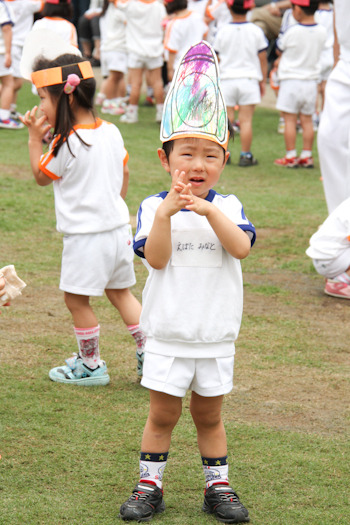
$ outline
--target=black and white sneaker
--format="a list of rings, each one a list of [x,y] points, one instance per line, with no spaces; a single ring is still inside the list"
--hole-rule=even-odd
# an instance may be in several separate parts
[[[230,524],[241,523],[245,523],[250,521],[248,511],[240,501],[238,496],[228,484],[216,484],[207,489],[205,492],[203,507],[203,511],[204,511],[210,514],[214,514],[218,521]]]
[[[162,513],[165,509],[165,504],[163,498],[163,491],[158,487],[150,483],[145,483],[139,482],[136,486],[128,500],[120,506],[120,515],[123,520],[128,521],[146,522],[152,519],[155,513]]]

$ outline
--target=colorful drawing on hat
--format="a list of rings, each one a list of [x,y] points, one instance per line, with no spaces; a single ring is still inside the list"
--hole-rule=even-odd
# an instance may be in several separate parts
[[[225,105],[219,84],[219,75],[217,59],[214,51],[208,43],[202,41],[189,49],[183,57],[176,71],[164,105],[160,139],[164,142],[185,136],[194,136],[199,135],[214,141],[225,147],[228,139],[227,114]]]

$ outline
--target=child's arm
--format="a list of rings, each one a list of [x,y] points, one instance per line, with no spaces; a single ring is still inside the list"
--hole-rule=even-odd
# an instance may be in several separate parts
[[[258,54],[261,70],[263,77],[263,78],[259,83],[261,96],[263,97],[265,93],[267,76],[268,68],[267,54],[266,50],[262,51]]]
[[[160,269],[164,268],[170,259],[172,251],[171,236],[171,217],[183,208],[189,201],[188,196],[183,195],[183,187],[185,190],[189,187],[183,184],[184,171],[180,173],[176,170],[172,179],[171,187],[167,196],[159,206],[155,215],[153,224],[144,247],[144,255],[149,264],[156,269]],[[178,185],[182,183],[182,188]]]
[[[237,259],[244,259],[249,255],[251,246],[250,240],[247,234],[238,226],[234,223],[220,210],[210,202],[192,195],[190,188],[188,191],[189,201],[185,208],[195,212],[198,214],[206,217],[209,223],[219,239],[222,245],[228,253]]]
[[[43,153],[43,144],[42,140],[45,135],[51,128],[50,124],[45,125],[45,121],[47,120],[46,116],[36,117],[37,105],[31,111],[27,111],[23,117],[21,117],[21,121],[27,126],[29,133],[29,142],[28,140],[30,162],[32,171],[38,185],[45,186],[51,183],[52,179],[42,172],[39,168],[39,163],[41,156]]]
[[[11,54],[12,32],[12,25],[10,24],[4,24],[1,29],[2,31],[5,48],[5,58],[4,65],[6,68],[10,68],[12,61]]]

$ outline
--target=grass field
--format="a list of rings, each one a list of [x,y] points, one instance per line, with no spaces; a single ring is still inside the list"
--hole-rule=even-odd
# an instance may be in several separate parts
[[[305,254],[309,238],[327,216],[315,147],[316,170],[287,170],[273,166],[273,159],[284,154],[283,137],[276,134],[278,115],[275,110],[258,108],[255,115],[253,151],[259,162],[258,166],[247,169],[238,168],[239,136],[231,146],[233,163],[226,168],[217,190],[222,193],[235,193],[244,204],[246,215],[257,227],[257,241],[250,255],[243,263],[245,294],[244,316],[236,353],[234,390],[225,398],[224,417],[228,438],[231,482],[249,510],[252,525],[347,525],[350,521],[349,490],[349,303],[323,295],[323,283]],[[138,478],[138,463],[141,434],[148,413],[148,393],[138,383],[134,345],[118,315],[104,296],[91,301],[101,324],[101,352],[109,367],[111,382],[107,387],[82,389],[52,383],[48,377],[49,369],[62,363],[77,349],[71,320],[58,287],[62,238],[56,231],[52,187],[36,187],[28,163],[27,133],[25,129],[17,132],[0,130],[0,198],[1,266],[14,263],[18,273],[28,284],[21,297],[9,308],[2,308],[0,319],[0,455],[0,525],[109,525],[121,522],[118,517],[119,506],[128,496]],[[170,525],[205,525],[216,521],[201,511],[204,483],[194,427],[191,420],[186,396],[182,418],[175,430],[164,480],[167,511],[153,521]],[[169,179],[158,162],[159,129],[154,121],[155,109],[140,107],[140,124],[119,126],[129,152],[131,180],[127,200],[131,215],[135,217],[140,201],[148,195],[169,188]],[[137,282],[133,292],[140,299],[146,276],[142,263],[135,259]],[[23,112],[37,102],[26,85],[20,93],[19,108]]]

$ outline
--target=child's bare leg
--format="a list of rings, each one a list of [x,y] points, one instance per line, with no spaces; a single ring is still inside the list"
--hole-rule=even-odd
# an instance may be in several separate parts
[[[161,72],[161,68],[155,68],[157,69],[149,70],[148,73],[148,79],[150,84],[153,89],[154,97],[157,105],[158,104],[163,104],[164,100],[164,90],[162,76]]]
[[[97,326],[98,322],[96,317],[89,303],[90,298],[87,296],[78,295],[64,292],[64,296],[66,305],[72,315],[74,324],[75,327],[84,328],[89,328]]]
[[[312,115],[308,115],[300,114],[300,121],[303,132],[303,150],[310,151],[312,150],[314,138],[314,132],[313,128]]]
[[[10,109],[10,106],[12,102],[14,91],[14,80],[12,76],[13,75],[6,75],[1,78],[1,109],[8,110]]]
[[[204,397],[192,392],[190,407],[192,417],[197,429],[197,440],[200,452],[202,457],[213,458],[223,457],[227,455],[227,449],[226,434],[221,414],[223,396],[211,397]]]
[[[149,414],[144,429],[141,445],[141,450],[144,452],[156,453],[167,452],[170,446],[172,432],[180,417],[182,410],[182,398],[173,396],[160,392],[150,390],[150,403]]]
[[[106,290],[106,294],[110,302],[116,307],[120,314],[123,320],[126,325],[134,325],[138,324],[141,312],[141,304],[131,292],[128,288],[124,289],[110,289]]]
[[[296,149],[296,136],[297,114],[283,112],[283,116],[285,120],[285,126],[284,137],[286,149],[287,152]]]
[[[131,85],[131,90],[129,100],[130,105],[138,105],[141,90],[142,84],[143,69],[139,68],[131,68],[129,71],[129,81]]]
[[[120,82],[123,78],[124,74],[118,71],[110,71],[108,78],[104,81],[103,86],[103,91],[106,96],[106,98],[110,100],[119,96],[118,91],[119,84]]]
[[[235,112],[234,107],[230,106],[231,107],[227,106],[227,112],[228,118],[231,124],[233,124],[235,120]]]
[[[252,122],[255,106],[256,105],[246,105],[244,106],[240,105],[239,108],[238,115],[240,127],[240,131],[241,147],[242,152],[250,152],[251,148],[253,134],[252,127]]]

